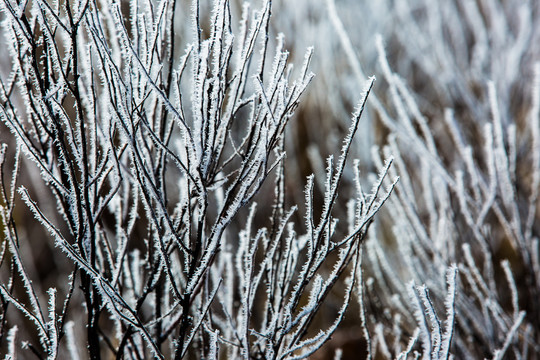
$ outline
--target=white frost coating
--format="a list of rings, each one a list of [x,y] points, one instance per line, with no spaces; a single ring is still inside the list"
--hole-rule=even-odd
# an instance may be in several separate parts
[[[458,270],[456,265],[452,264],[447,271],[447,286],[448,284],[447,296],[445,300],[446,315],[447,317],[444,323],[444,332],[442,336],[441,348],[437,358],[441,359],[448,359],[450,355],[450,347],[454,333],[454,327],[456,314],[455,309],[455,305],[457,289],[457,276]]]
[[[423,360],[429,360],[433,349],[432,344],[431,333],[428,326],[428,322],[425,314],[423,310],[422,302],[417,292],[416,285],[411,281],[408,285],[409,294],[412,301],[413,313],[419,327],[420,333],[419,335],[422,345]]]
[[[7,345],[8,347],[7,352],[5,358],[7,360],[16,360],[17,358],[16,347],[17,349],[17,336],[18,328],[16,325],[9,329],[6,339]]]
[[[65,331],[67,346],[70,358],[74,360],[79,360],[80,358],[78,348],[79,350],[79,345],[77,344],[76,337],[74,333],[74,329],[75,323],[72,321],[68,321],[65,326]]]
[[[56,296],[57,292],[56,288],[50,288],[47,292],[49,296],[49,302],[48,306],[49,320],[47,323],[47,327],[49,334],[49,339],[47,359],[54,360],[57,358],[58,346],[58,331],[57,326],[56,303]]]

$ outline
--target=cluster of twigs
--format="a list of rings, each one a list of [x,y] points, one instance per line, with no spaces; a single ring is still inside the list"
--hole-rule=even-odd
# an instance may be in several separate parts
[[[4,38],[8,39],[12,69],[1,81],[0,117],[13,136],[10,147],[3,145],[0,160],[2,249],[1,318],[0,343],[12,359],[21,351],[31,351],[39,358],[134,358],[184,358],[190,354],[199,358],[306,358],[328,340],[341,321],[358,284],[361,245],[370,224],[395,184],[380,192],[391,162],[385,164],[372,192],[365,196],[357,176],[357,198],[351,201],[348,233],[338,232],[334,211],[347,159],[373,79],[368,81],[337,161],[328,158],[322,210],[314,210],[313,197],[314,176],[308,178],[305,190],[305,233],[299,234],[290,218],[297,208],[287,208],[285,195],[284,132],[312,76],[308,68],[313,51],[309,50],[299,71],[289,65],[281,34],[274,49],[268,45],[271,4],[267,0],[256,12],[243,5],[240,23],[235,22],[229,1],[214,1],[208,27],[204,28],[197,0],[192,3],[190,32],[175,36],[176,17],[182,10],[176,1],[131,1],[127,10],[115,1],[18,2],[5,0],[2,4]],[[34,242],[54,242],[55,277],[49,286],[33,278],[38,265],[31,262]],[[346,281],[342,303],[334,324],[315,332],[310,326],[337,282]],[[256,197],[265,182],[274,183],[271,218],[262,224],[253,220],[257,214]],[[40,224],[44,235],[34,239],[21,230],[27,223],[16,215],[29,211]],[[179,37],[189,36],[192,42],[179,52]],[[40,174],[30,178],[21,170],[29,159],[28,172]],[[41,193],[37,191],[39,180],[45,184]]]

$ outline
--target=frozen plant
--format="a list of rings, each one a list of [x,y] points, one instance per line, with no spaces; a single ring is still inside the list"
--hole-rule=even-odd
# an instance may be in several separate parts
[[[308,49],[300,69],[290,66],[282,35],[277,35],[274,47],[269,47],[271,2],[265,0],[257,11],[244,4],[238,24],[230,1],[214,0],[210,14],[202,11],[197,0],[192,3],[189,17],[178,1],[45,1],[1,0],[2,33],[9,50],[11,67],[0,80],[0,112],[5,144],[0,151],[0,225],[2,229],[0,304],[0,344],[9,358],[34,355],[38,358],[193,358],[304,359],[318,350],[335,332],[357,290],[362,245],[374,217],[393,190],[395,178],[382,190],[392,160],[385,161],[371,193],[365,194],[356,175],[356,196],[349,201],[348,229],[335,218],[339,190],[362,112],[374,80],[368,79],[337,160],[329,156],[323,180],[324,194],[321,207],[314,203],[315,176],[307,177],[303,230],[292,219],[297,207],[287,205],[285,178],[285,129],[313,76],[308,70],[313,51]],[[324,329],[311,326],[325,304],[331,290],[341,292],[341,303],[334,322]],[[46,278],[34,247],[45,249],[50,276]],[[268,217],[258,220],[260,207]],[[267,204],[257,206],[258,197]]]

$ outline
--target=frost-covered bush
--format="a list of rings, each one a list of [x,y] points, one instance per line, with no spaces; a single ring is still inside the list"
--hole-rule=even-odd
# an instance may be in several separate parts
[[[97,1],[35,2],[2,1],[3,33],[11,59],[11,69],[2,79],[0,116],[11,137],[1,151],[1,216],[2,225],[1,342],[8,357],[35,355],[39,358],[215,358],[306,358],[331,337],[358,289],[360,246],[373,219],[394,186],[380,190],[391,163],[385,163],[371,193],[365,195],[357,178],[356,196],[348,202],[352,215],[339,224],[333,213],[345,167],[357,165],[346,162],[373,79],[368,80],[337,158],[328,157],[325,173],[306,179],[303,229],[293,222],[297,207],[287,205],[284,133],[312,76],[308,69],[313,52],[309,48],[299,69],[289,64],[282,35],[277,35],[274,48],[268,45],[271,4],[264,1],[256,11],[244,4],[239,20],[228,1],[214,1],[210,13],[203,13],[196,0],[188,11],[175,1],[131,1],[125,9],[120,2]],[[343,298],[333,322],[322,328],[310,326],[333,289]],[[43,267],[32,247],[44,247],[48,253],[49,276],[40,277]],[[317,180],[325,186],[324,198],[315,205],[313,190]],[[30,213],[41,226],[38,232],[31,226]]]
[[[0,0],[2,26],[0,42],[9,56],[0,57],[0,171],[0,352],[8,358],[219,358],[290,359],[311,358],[534,359],[540,351],[540,256],[539,252],[540,206],[540,2],[532,0],[335,0],[255,1],[251,4],[225,1],[97,1]]]

